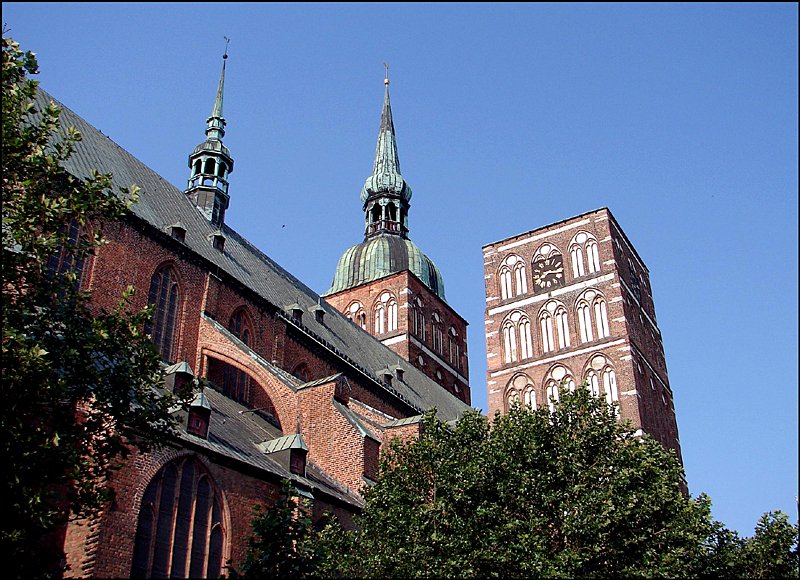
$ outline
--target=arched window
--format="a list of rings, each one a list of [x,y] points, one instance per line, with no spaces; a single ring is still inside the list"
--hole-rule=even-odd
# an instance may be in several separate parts
[[[594,370],[590,370],[587,374],[586,380],[587,382],[587,387],[592,395],[596,397],[599,397],[601,393],[599,381],[597,374]]]
[[[576,278],[584,275],[588,269],[588,273],[599,273],[601,270],[597,240],[593,235],[585,231],[581,231],[573,237],[569,245],[573,274]]]
[[[503,325],[502,329],[503,331],[504,361],[507,363],[513,362],[517,360],[517,355],[516,332],[514,326],[510,320],[506,320]]]
[[[507,395],[506,397],[509,402],[512,392],[515,400],[519,401],[519,393],[523,393],[523,401],[525,405],[536,410],[536,396],[533,384],[530,378],[525,373],[519,373],[514,375],[507,385],[506,388]]]
[[[308,382],[308,366],[304,363],[300,363],[292,370],[291,374],[295,377],[304,382]]]
[[[398,307],[396,299],[390,292],[383,292],[379,297],[374,306],[375,318],[375,334],[381,334],[392,331],[397,330],[398,322]]]
[[[206,160],[205,164],[204,173],[208,174],[209,175],[214,175],[215,173],[215,161],[210,158]]]
[[[169,266],[162,266],[152,275],[148,297],[148,305],[154,305],[153,317],[145,326],[145,333],[150,335],[151,339],[158,349],[163,360],[167,362],[174,362],[174,351],[181,297],[176,274],[173,268]]]
[[[553,320],[551,315],[545,311],[540,316],[540,329],[542,341],[543,352],[547,353],[555,350],[554,336],[553,331]]]
[[[375,321],[374,330],[375,334],[383,334],[385,331],[385,323],[386,317],[384,304],[378,303],[375,307]]]
[[[597,338],[604,338],[610,335],[608,323],[606,303],[603,297],[598,295],[594,301],[594,310],[597,333]]]
[[[596,240],[592,238],[586,242],[586,250],[588,265],[588,269],[590,273],[600,272],[600,262],[599,258],[598,245]]]
[[[528,358],[533,356],[533,346],[531,336],[530,322],[527,317],[522,316],[518,323],[518,329],[520,349],[520,355],[522,359]]]
[[[392,298],[388,303],[387,307],[388,319],[387,327],[387,331],[392,331],[397,330],[398,324],[398,305],[395,299]]]
[[[559,343],[559,348],[565,348],[571,345],[570,341],[568,320],[566,308],[561,304],[556,310],[555,315],[556,325]]]
[[[433,350],[439,354],[443,354],[444,347],[443,342],[443,324],[440,315],[435,311],[432,316],[431,326],[432,328],[432,342]]]
[[[545,388],[545,396],[551,413],[555,410],[555,405],[560,399],[560,391],[565,389],[571,392],[575,391],[575,380],[571,372],[563,365],[557,364],[548,372],[544,380]]]
[[[527,293],[527,286],[526,269],[523,261],[519,260],[514,266],[516,295],[519,295]]]
[[[555,300],[551,300],[546,303],[540,312],[539,317],[542,340],[543,352],[550,352],[556,350],[556,336],[557,340],[558,348],[565,348],[570,346],[569,328],[566,308],[563,304]]]
[[[195,458],[185,458],[172,462],[161,469],[147,486],[141,502],[135,538],[131,574],[131,578],[202,577],[217,577],[221,574],[224,557],[226,531],[224,526],[223,505],[215,486],[205,468]]]
[[[506,400],[507,410],[510,410],[514,405],[519,403],[519,395],[518,391],[512,389],[507,392]]]
[[[85,233],[81,231],[81,227],[75,219],[71,219],[68,224],[62,225],[59,229],[59,236],[63,236],[67,239],[62,238],[62,242],[53,254],[49,258],[47,264],[47,269],[50,274],[54,276],[59,276],[72,272],[75,276],[75,289],[80,289],[82,279],[85,260],[85,252],[77,248],[80,237],[85,237]]]
[[[411,302],[412,312],[413,330],[414,334],[424,341],[425,339],[425,326],[424,307],[423,303],[419,297],[415,297]]]
[[[366,321],[366,313],[362,303],[355,301],[349,305],[345,312],[345,316],[366,331],[367,324]]]
[[[501,266],[499,273],[500,282],[501,290],[501,298],[506,299],[513,296],[512,275],[511,270],[505,266]]]
[[[584,301],[579,301],[577,304],[577,311],[581,342],[585,343],[593,340],[591,317],[591,310],[588,304]]]
[[[448,335],[449,357],[450,363],[455,369],[460,369],[460,352],[459,337],[457,332],[454,327],[451,326]]]
[[[577,278],[578,277],[583,276],[585,271],[584,266],[583,251],[581,247],[577,245],[572,245],[570,248],[570,252],[572,263],[573,272],[573,276]]]
[[[501,298],[505,299],[527,293],[527,277],[525,263],[519,256],[513,255],[508,255],[502,262],[498,273],[500,278],[501,294]]]
[[[594,334],[596,330],[598,340],[610,336],[610,334],[605,297],[594,289],[589,289],[580,295],[576,303],[576,309],[579,323],[581,342],[588,342],[594,340]]]
[[[618,402],[618,397],[616,377],[614,370],[609,367],[606,367],[603,372],[603,387],[607,403],[612,404]]]
[[[524,395],[524,404],[531,409],[534,410],[538,409],[537,404],[536,395],[535,391],[531,385],[525,390]]]
[[[238,308],[233,314],[230,319],[228,328],[232,334],[241,340],[244,344],[249,345],[252,337],[252,326],[251,324],[245,308]]]
[[[503,337],[504,359],[506,363],[517,361],[521,358],[530,358],[533,354],[530,324],[528,317],[523,313],[519,311],[514,311],[505,319],[502,325]]]
[[[555,406],[560,400],[558,384],[552,380],[547,383],[545,391],[546,396],[550,413],[553,413],[555,410]]]

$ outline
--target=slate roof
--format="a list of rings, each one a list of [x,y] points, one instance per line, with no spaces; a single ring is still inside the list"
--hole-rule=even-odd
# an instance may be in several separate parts
[[[196,436],[185,431],[185,411],[179,411],[181,420],[176,429],[176,436],[181,440],[205,451],[237,462],[246,464],[257,470],[274,476],[276,480],[285,479],[293,481],[299,489],[310,490],[318,498],[317,490],[328,496],[345,503],[359,507],[363,506],[363,501],[355,492],[344,487],[311,462],[306,463],[306,477],[293,474],[274,458],[264,451],[265,443],[281,439],[292,440],[292,436],[282,437],[281,431],[250,410],[213,389],[205,389],[204,393],[212,408],[209,429],[208,439]]]
[[[134,216],[161,232],[168,225],[180,222],[186,229],[184,246],[215,269],[231,277],[280,310],[290,303],[298,303],[306,313],[301,322],[293,322],[288,314],[284,319],[300,333],[373,380],[373,388],[384,389],[419,412],[434,408],[443,420],[457,419],[469,407],[410,364],[404,364],[404,381],[394,380],[391,386],[384,386],[375,375],[379,370],[397,362],[397,354],[347,319],[309,288],[228,226],[223,225],[223,232],[227,239],[223,252],[216,250],[208,237],[217,230],[198,210],[186,195],[68,108],[58,102],[62,110],[62,125],[75,127],[83,137],[64,168],[78,178],[88,177],[92,169],[112,174],[115,187],[130,187],[133,183],[141,187],[139,200],[132,210]],[[326,312],[322,322],[317,322],[310,309],[319,304]],[[40,88],[39,100],[41,105],[53,98]],[[231,203],[235,203],[236,192],[234,183]]]

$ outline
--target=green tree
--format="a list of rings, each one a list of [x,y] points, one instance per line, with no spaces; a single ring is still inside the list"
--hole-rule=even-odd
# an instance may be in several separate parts
[[[492,422],[472,411],[451,427],[426,414],[420,439],[404,443],[394,442],[383,456],[379,481],[365,493],[366,504],[357,531],[347,533],[345,553],[330,549],[322,568],[350,577],[548,577],[691,576],[705,573],[707,544],[715,529],[707,496],[691,499],[681,492],[682,470],[674,455],[649,436],[639,437],[629,425],[619,423],[615,410],[583,389],[564,394],[552,415],[546,407],[535,411],[517,406],[505,415],[497,415]]]
[[[797,578],[800,574],[799,570],[800,562],[798,555],[798,533],[800,529],[797,524],[792,525],[784,513],[778,511],[765,513],[757,523],[754,536],[745,540],[740,552],[739,564],[742,577],[762,579],[767,578]]]
[[[253,535],[248,539],[248,549],[245,561],[239,569],[229,565],[230,578],[308,578],[313,576],[320,558],[319,547],[308,512],[308,506],[301,502],[295,488],[288,481],[284,480],[280,493],[274,504],[266,508],[258,505],[254,508],[254,516],[252,524]]]
[[[0,550],[4,554],[7,573],[24,578],[59,575],[63,555],[57,537],[70,516],[87,516],[111,497],[104,481],[127,451],[126,442],[132,438],[142,445],[161,439],[170,431],[169,401],[153,388],[160,380],[160,364],[155,350],[141,330],[147,312],[130,313],[131,288],[124,294],[116,308],[106,312],[90,306],[90,294],[78,291],[77,268],[102,242],[102,223],[122,218],[135,200],[135,191],[111,192],[111,176],[96,174],[82,181],[62,169],[81,137],[74,128],[61,129],[58,107],[53,103],[37,107],[37,83],[27,77],[38,72],[34,53],[24,52],[11,38],[3,38],[2,83],[2,289],[3,325],[2,348],[3,382],[0,392],[0,449],[4,462],[0,483],[4,511],[0,520]]]

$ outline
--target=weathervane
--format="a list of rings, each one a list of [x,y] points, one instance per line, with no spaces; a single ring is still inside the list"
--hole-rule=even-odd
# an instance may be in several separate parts
[[[223,59],[227,59],[228,58],[227,51],[228,45],[230,41],[229,37],[223,36],[226,42],[225,43],[225,49],[223,57]]]

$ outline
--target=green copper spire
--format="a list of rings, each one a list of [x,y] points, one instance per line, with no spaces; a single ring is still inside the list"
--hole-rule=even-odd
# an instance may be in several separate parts
[[[226,48],[223,57],[223,63],[216,96],[211,116],[207,120],[207,125],[206,134],[209,139],[221,140],[225,133],[224,129],[226,124],[223,114],[223,99],[224,91],[225,69],[226,62],[228,57],[227,52],[227,45],[229,40],[226,37]]]
[[[408,231],[407,214],[412,193],[411,188],[401,175],[389,93],[388,65],[385,65],[387,72],[384,80],[385,92],[374,164],[372,173],[366,180],[360,195],[365,215],[367,237],[381,233],[391,233],[405,237]]]
[[[442,275],[432,260],[421,251],[408,237],[408,223],[407,219],[411,190],[400,172],[389,92],[388,65],[385,80],[385,92],[373,172],[367,179],[361,193],[365,218],[365,236],[364,241],[349,248],[339,260],[332,285],[325,295],[331,295],[399,272],[408,271],[414,274],[438,297],[445,301],[444,285]]]
[[[204,215],[214,224],[220,226],[224,223],[224,214],[229,205],[228,181],[229,175],[233,170],[234,163],[229,150],[222,143],[226,123],[223,117],[223,98],[228,39],[226,38],[226,46],[220,78],[211,116],[207,119],[206,140],[197,146],[189,157],[190,176],[186,193]]]

